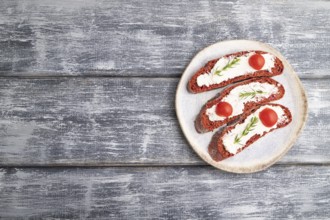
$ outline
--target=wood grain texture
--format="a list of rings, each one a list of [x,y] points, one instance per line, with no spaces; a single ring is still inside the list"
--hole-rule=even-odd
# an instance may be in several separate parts
[[[330,18],[329,13],[330,1],[263,1],[259,0],[247,1],[219,1],[203,0],[191,1],[187,0],[181,1],[114,1],[60,0],[55,2],[48,0],[30,0],[26,1],[12,0],[3,0],[0,6],[0,65],[1,75],[100,75],[123,76],[179,76],[191,59],[198,51],[211,44],[222,40],[241,39],[258,40],[270,44],[283,53],[288,59],[301,77],[319,77],[328,76],[330,54],[328,52],[330,48]]]
[[[174,104],[175,94],[178,80],[167,78],[70,78],[50,78],[28,79],[0,78],[0,94],[1,98],[0,113],[0,165],[4,166],[45,165],[140,165],[206,164],[197,157],[185,140],[177,121]],[[288,155],[283,158],[279,163],[329,163],[330,145],[329,133],[330,113],[329,80],[303,80],[309,100],[309,116],[307,124],[302,134]]]
[[[104,219],[243,219],[329,219],[330,190],[329,186],[330,174],[329,166],[275,166],[264,172],[246,175],[224,173],[208,166],[203,167],[168,167],[130,168],[68,169],[64,170],[56,168],[48,169],[0,169],[0,215],[1,219]]]
[[[0,219],[243,219],[328,219],[330,215],[330,168],[330,139],[329,54],[330,44],[330,2],[305,0],[298,1],[223,1],[201,0],[192,1],[114,0],[57,0],[1,0],[0,6],[0,85]],[[263,41],[278,49],[290,62],[303,80],[309,100],[309,115],[306,127],[293,148],[278,164],[263,172],[244,175],[225,173],[206,165],[191,149],[185,140],[177,121],[174,106],[175,91],[179,77],[188,63],[198,51],[215,42],[232,39],[247,39]],[[111,77],[83,77],[79,76],[115,76]],[[76,168],[69,166],[88,166]],[[46,166],[38,168],[32,166]]]

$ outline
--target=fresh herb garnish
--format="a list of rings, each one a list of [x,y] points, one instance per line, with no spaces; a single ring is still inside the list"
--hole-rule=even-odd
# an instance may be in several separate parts
[[[250,92],[245,92],[247,91],[242,92],[239,94],[239,98],[244,99],[248,98],[250,95],[252,99],[253,98],[258,94],[262,94],[266,93],[260,90],[253,90]]]
[[[240,141],[241,143],[241,138],[244,136],[248,135],[249,132],[253,131],[256,126],[256,125],[258,121],[258,117],[257,116],[253,116],[255,117],[252,117],[250,121],[247,125],[243,131],[241,135],[236,135],[234,140],[234,144],[241,144]]]
[[[234,58],[234,59],[230,61],[221,69],[217,68],[214,74],[220,76],[222,76],[221,72],[226,71],[226,70],[234,67],[234,65],[235,65],[241,60],[238,58]]]

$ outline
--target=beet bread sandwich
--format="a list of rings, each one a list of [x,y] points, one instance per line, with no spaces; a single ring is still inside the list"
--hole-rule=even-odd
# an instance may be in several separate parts
[[[277,100],[283,97],[285,91],[283,86],[278,82],[268,77],[261,78],[256,78],[244,81],[229,87],[222,91],[214,98],[208,101],[202,108],[195,121],[195,127],[198,132],[201,133],[212,131],[221,126],[234,121],[240,117],[245,111],[258,105]]]
[[[206,63],[204,67],[200,68],[191,78],[188,83],[188,90],[193,93],[199,93],[226,86],[232,83],[252,78],[261,77],[270,77],[274,76],[279,75],[283,72],[284,67],[282,61],[274,55],[267,52],[261,51],[243,51],[235,53],[226,55],[217,59],[212,60]]]
[[[263,104],[250,109],[251,110],[245,112],[239,120],[238,122],[233,125],[229,126],[222,130],[218,132],[214,135],[208,148],[209,153],[212,158],[216,161],[220,161],[233,156],[239,153],[243,150],[262,137],[276,129],[278,129],[287,126],[292,120],[292,116],[289,109],[279,104]]]

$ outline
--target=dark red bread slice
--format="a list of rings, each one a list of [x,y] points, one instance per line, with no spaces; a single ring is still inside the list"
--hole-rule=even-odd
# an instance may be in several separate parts
[[[272,77],[270,76],[280,75],[283,71],[284,67],[282,62],[279,58],[275,57],[274,64],[275,62],[274,67],[270,70],[272,71],[264,70],[257,70],[253,72],[248,73],[223,81],[218,84],[209,85],[209,86],[204,85],[200,87],[199,87],[197,83],[197,78],[201,75],[210,72],[219,59],[223,58],[221,56],[220,58],[212,60],[206,63],[206,65],[198,70],[192,77],[189,81],[188,84],[188,90],[193,93],[199,93],[223,87],[235,82],[241,81],[247,79],[265,76]],[[251,52],[254,52],[258,54],[265,54],[268,52],[260,51],[241,51],[243,52],[239,52],[222,56],[225,57],[235,56],[238,57],[244,55]]]
[[[274,95],[266,96],[264,98],[257,101],[249,101],[245,99],[240,99],[244,104],[243,112],[247,111],[248,109],[256,106],[262,104],[281,99],[285,95],[285,90],[283,86],[278,82],[268,77],[264,77],[260,78],[256,78],[244,81],[227,88],[221,92],[214,98],[208,101],[202,108],[195,121],[195,127],[198,133],[203,133],[208,132],[213,130],[221,126],[234,121],[239,118],[243,114],[235,115],[231,116],[218,121],[211,121],[206,113],[207,109],[208,109],[220,102],[227,96],[236,88],[256,82],[263,83],[267,83],[273,85],[277,87],[278,92],[273,94]],[[235,107],[232,103],[230,103],[234,109]]]
[[[208,148],[209,153],[212,158],[216,161],[220,161],[233,156],[240,152],[249,146],[260,138],[276,129],[278,129],[287,126],[292,120],[292,116],[290,110],[282,105],[278,104],[265,104],[256,107],[256,108],[251,109],[243,115],[237,123],[231,126],[227,127],[223,130],[216,133],[213,137]],[[238,125],[244,123],[249,116],[260,109],[268,107],[272,107],[273,106],[278,106],[282,109],[284,113],[282,121],[279,115],[279,121],[277,121],[276,126],[272,127],[269,131],[262,134],[256,134],[249,138],[247,142],[234,154],[227,151],[223,141],[224,136],[228,134]],[[259,119],[258,123],[262,123]]]

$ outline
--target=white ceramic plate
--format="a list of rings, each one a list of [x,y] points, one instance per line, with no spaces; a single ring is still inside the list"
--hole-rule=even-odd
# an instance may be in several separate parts
[[[184,72],[179,83],[176,94],[176,111],[179,122],[185,136],[192,147],[201,158],[213,166],[222,170],[238,173],[248,173],[260,171],[270,166],[280,159],[292,146],[297,138],[305,123],[307,115],[307,101],[305,92],[297,75],[286,59],[280,53],[270,46],[260,42],[247,40],[234,40],[230,41],[225,41],[214,44],[200,51],[192,60]],[[208,146],[213,135],[217,131],[200,134],[195,130],[194,123],[196,117],[204,104],[223,89],[216,89],[211,91],[195,94],[188,92],[187,85],[189,80],[195,72],[207,63],[207,61],[232,53],[240,51],[246,51],[248,50],[260,50],[269,52],[280,58],[284,65],[284,71],[280,76],[272,77],[283,85],[286,91],[283,98],[275,102],[283,105],[289,108],[292,114],[293,120],[288,126],[274,131],[261,138],[240,153],[232,157],[216,163],[208,154]]]

